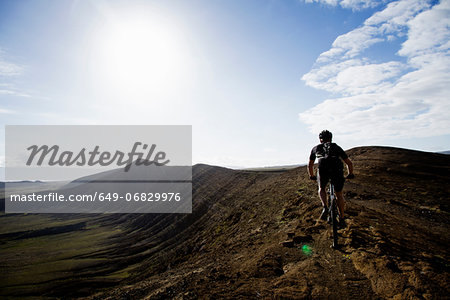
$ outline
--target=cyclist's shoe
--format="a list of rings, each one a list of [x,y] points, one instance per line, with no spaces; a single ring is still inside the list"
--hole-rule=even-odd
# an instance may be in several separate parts
[[[320,219],[323,220],[327,220],[329,214],[328,212],[328,208],[326,207],[324,207],[320,216]]]

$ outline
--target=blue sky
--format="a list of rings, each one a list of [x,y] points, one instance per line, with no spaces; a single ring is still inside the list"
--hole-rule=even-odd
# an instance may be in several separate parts
[[[318,142],[317,135],[325,127],[334,133],[334,140],[345,149],[365,145],[385,145],[430,151],[450,150],[450,58],[450,1],[401,0],[397,1],[349,0],[162,1],[4,1],[0,2],[0,118],[3,124],[191,124],[193,128],[193,161],[216,165],[246,167],[306,163],[310,149]],[[4,165],[4,142],[0,142],[0,165]],[[4,138],[4,126],[0,133]]]

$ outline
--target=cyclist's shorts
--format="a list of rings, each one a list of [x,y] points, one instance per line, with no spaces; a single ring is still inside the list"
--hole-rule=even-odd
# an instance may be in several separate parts
[[[319,167],[318,175],[317,177],[318,183],[321,188],[325,188],[329,181],[330,181],[330,179],[334,186],[335,191],[338,192],[342,191],[344,185],[345,179],[342,171],[338,172],[331,172],[327,170],[321,170]]]

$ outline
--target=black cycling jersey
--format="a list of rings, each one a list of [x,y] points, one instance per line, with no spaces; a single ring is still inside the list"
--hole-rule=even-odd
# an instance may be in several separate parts
[[[310,160],[314,161],[317,157],[319,160],[319,167],[317,175],[318,179],[318,183],[321,188],[325,188],[330,180],[334,185],[336,193],[342,191],[344,185],[343,166],[342,159],[349,158],[345,152],[341,147],[334,143],[324,143],[316,146],[311,150]],[[326,147],[329,147],[327,152]]]
[[[314,161],[317,157],[319,161],[319,169],[327,168],[333,171],[339,171],[343,170],[343,165],[341,159],[349,158],[345,152],[341,147],[334,143],[328,143],[329,147],[328,154],[325,149],[326,143],[321,143],[313,148],[310,155],[310,160]]]

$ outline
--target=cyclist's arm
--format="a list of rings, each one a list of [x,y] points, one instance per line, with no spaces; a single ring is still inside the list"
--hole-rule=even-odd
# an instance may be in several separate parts
[[[314,171],[313,167],[314,165],[314,160],[309,160],[308,168],[308,172],[310,177],[313,176],[314,176]]]
[[[348,171],[348,174],[353,174],[353,164],[349,158],[345,158],[344,161],[346,163]]]

